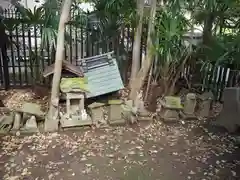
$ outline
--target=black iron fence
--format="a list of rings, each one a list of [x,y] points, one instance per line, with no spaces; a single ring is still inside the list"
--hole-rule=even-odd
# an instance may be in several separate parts
[[[42,77],[42,73],[47,66],[53,64],[55,53],[55,48],[47,42],[43,45],[44,40],[43,35],[45,30],[41,22],[32,24],[32,22],[24,21],[20,14],[16,13],[16,11],[12,9],[4,11],[4,18],[12,22],[12,26],[6,29],[6,33],[10,42],[7,47],[2,47],[0,59],[0,88],[4,89],[11,88],[19,88],[28,87],[37,83],[49,85],[49,80]],[[122,28],[120,32],[111,37],[104,38],[100,38],[100,33],[93,30],[90,31],[88,26],[76,26],[76,22],[72,19],[66,27],[66,34],[65,59],[73,63],[80,60],[79,59],[112,51],[114,51],[117,60],[119,64],[120,71],[123,79],[126,83],[129,70],[128,68],[131,63],[131,57],[133,42],[134,32],[133,28],[127,27]],[[201,73],[202,90],[212,90],[218,99],[220,99],[222,91],[226,86],[233,86],[233,81],[236,81],[236,72],[224,67],[219,67],[214,69],[206,68]],[[146,53],[145,40],[142,40],[141,55]],[[191,70],[187,69],[186,73],[192,73]]]

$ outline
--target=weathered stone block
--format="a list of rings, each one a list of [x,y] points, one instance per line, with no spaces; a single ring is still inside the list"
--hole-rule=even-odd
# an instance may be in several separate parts
[[[107,124],[107,122],[105,122],[104,115],[104,111],[103,106],[106,106],[104,105],[106,104],[102,103],[95,102],[93,103],[88,106],[90,109],[91,116],[94,124],[98,126],[100,122],[100,124]]]
[[[122,105],[121,107],[122,101],[120,100],[111,100],[107,103],[109,104],[108,117],[108,122],[111,124],[115,122],[116,120],[116,122],[120,121],[118,122],[123,122],[123,123],[125,122],[121,120],[123,119],[122,116]]]
[[[217,120],[213,122],[214,125],[221,126],[225,128],[230,132],[235,132],[238,128],[240,125],[240,118],[239,120],[240,114],[240,88],[232,87],[234,88],[226,88],[225,87],[223,97],[224,95],[224,101],[223,108],[221,112],[217,118]]]

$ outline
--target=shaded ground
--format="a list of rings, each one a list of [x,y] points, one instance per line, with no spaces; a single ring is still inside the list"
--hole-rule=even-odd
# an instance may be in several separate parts
[[[226,180],[239,179],[240,173],[240,149],[234,145],[236,139],[225,133],[211,133],[201,126],[196,124],[190,123],[187,125],[165,125],[158,123],[146,124],[142,123],[137,127],[116,127],[100,130],[87,129],[76,132],[65,132],[49,134],[40,134],[20,137],[12,136],[5,136],[1,138],[0,161],[0,179],[5,179],[14,180],[18,179],[31,180],[75,180],[84,179],[82,180],[95,179],[104,180],[111,179],[115,180],[119,179],[130,180],[181,180],[192,179],[196,180],[219,179]]]

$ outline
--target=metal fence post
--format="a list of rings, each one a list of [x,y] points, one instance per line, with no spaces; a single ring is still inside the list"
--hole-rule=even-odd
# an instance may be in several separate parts
[[[3,67],[3,74],[4,84],[5,90],[8,90],[10,85],[9,71],[8,64],[7,48],[5,44],[4,46],[1,47],[1,56]]]

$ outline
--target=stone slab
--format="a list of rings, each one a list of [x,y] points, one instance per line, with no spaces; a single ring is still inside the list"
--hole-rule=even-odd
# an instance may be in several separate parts
[[[60,121],[61,126],[62,128],[73,127],[80,126],[93,125],[93,121],[91,119],[89,115],[87,120],[82,120],[78,119],[81,117],[74,117],[74,116],[71,118],[67,118],[63,116]]]
[[[216,121],[213,122],[213,125],[224,127],[226,129],[230,132],[234,132],[237,130],[240,125],[240,88],[225,88],[223,95],[224,95],[224,102],[222,111],[221,111],[216,120]]]

